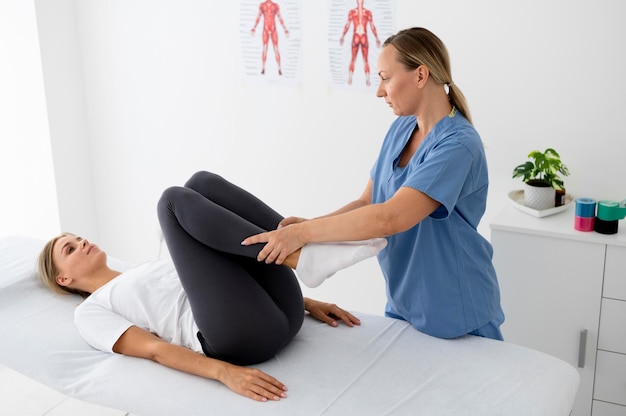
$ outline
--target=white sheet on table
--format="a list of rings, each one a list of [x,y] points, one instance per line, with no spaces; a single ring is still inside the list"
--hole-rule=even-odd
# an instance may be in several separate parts
[[[72,323],[73,309],[81,298],[55,295],[37,283],[34,273],[35,259],[42,245],[41,241],[20,237],[0,238],[0,362],[69,396],[147,416],[212,414],[227,415],[417,415],[569,415],[578,385],[578,374],[572,366],[548,355],[509,343],[469,336],[453,340],[442,340],[422,334],[402,321],[356,313],[362,320],[362,326],[332,328],[307,317],[302,329],[293,342],[275,358],[258,366],[282,381],[289,387],[289,398],[280,402],[258,403],[235,394],[219,383],[171,370],[149,361],[104,353],[92,349],[81,339]],[[126,267],[122,261],[112,260],[118,268]]]

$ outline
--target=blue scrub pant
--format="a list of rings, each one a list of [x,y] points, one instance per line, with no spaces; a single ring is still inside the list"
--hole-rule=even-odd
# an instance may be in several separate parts
[[[499,325],[494,324],[493,322],[489,322],[488,324],[476,330],[469,333],[469,335],[473,335],[503,341],[503,336],[500,329]]]
[[[501,341],[503,341],[503,336],[500,329],[499,325],[493,322],[489,322],[488,324],[482,327],[468,333],[467,335],[471,335],[483,337]],[[401,320],[406,320],[401,316],[396,314],[389,311],[385,311],[385,316],[396,319]]]

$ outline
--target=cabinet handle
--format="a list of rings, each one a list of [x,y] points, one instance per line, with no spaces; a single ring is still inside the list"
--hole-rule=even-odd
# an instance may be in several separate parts
[[[589,330],[585,329],[580,332],[579,350],[578,363],[578,367],[580,368],[584,368],[585,364],[587,337],[588,331]]]

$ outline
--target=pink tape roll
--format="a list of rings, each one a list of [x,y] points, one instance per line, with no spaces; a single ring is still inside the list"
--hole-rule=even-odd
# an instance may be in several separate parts
[[[594,223],[595,217],[585,217],[575,216],[575,222],[574,226],[576,230],[587,232],[594,231]]]

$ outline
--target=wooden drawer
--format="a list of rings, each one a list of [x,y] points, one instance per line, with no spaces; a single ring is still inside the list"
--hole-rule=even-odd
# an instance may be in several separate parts
[[[599,336],[598,349],[626,354],[626,301],[603,298],[602,301]]]
[[[596,366],[596,374],[594,394],[594,399],[610,403],[626,406],[626,355],[598,350]]]
[[[609,245],[607,248],[605,264],[604,285],[603,296],[606,297],[615,299],[626,300],[626,247],[613,246]]]
[[[593,405],[592,416],[626,416],[626,406],[622,406],[594,400]]]

